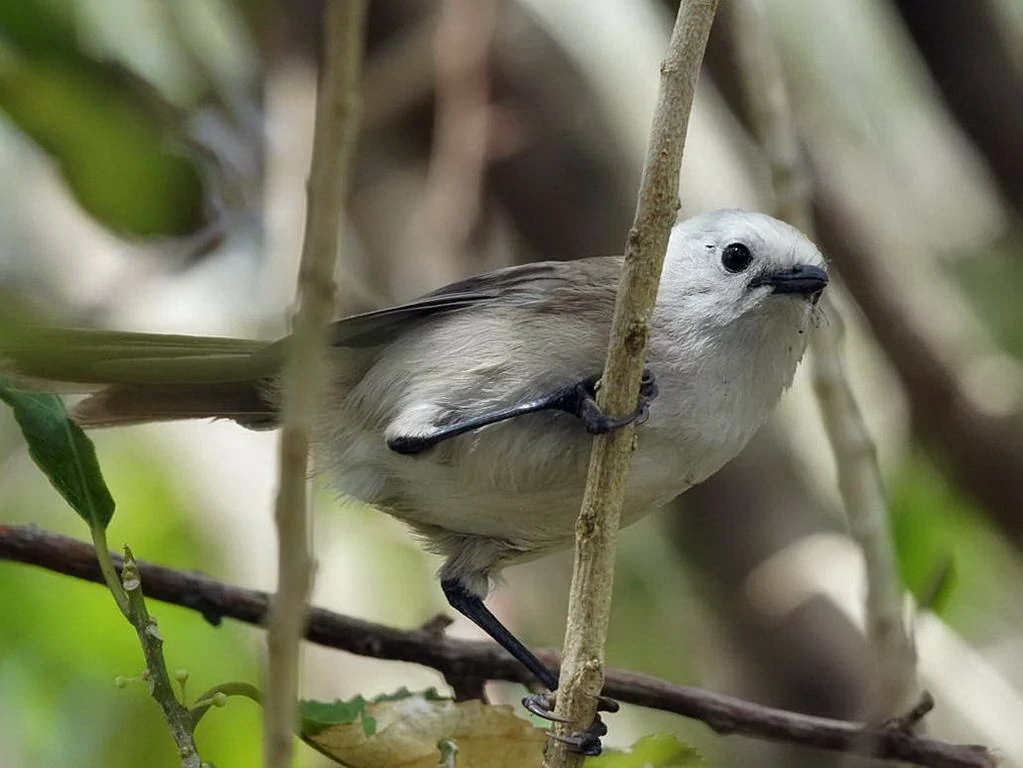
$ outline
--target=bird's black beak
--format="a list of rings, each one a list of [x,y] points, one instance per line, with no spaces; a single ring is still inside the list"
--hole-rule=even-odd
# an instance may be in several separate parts
[[[750,280],[750,287],[770,286],[774,293],[812,295],[820,293],[828,284],[828,275],[824,270],[816,266],[804,265],[798,265],[786,271],[758,276]]]

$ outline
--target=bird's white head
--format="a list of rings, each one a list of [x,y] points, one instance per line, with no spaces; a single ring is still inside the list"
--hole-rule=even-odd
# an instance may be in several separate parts
[[[670,237],[661,289],[687,304],[687,316],[701,318],[705,328],[730,326],[742,320],[786,325],[794,330],[803,330],[813,319],[817,302],[828,281],[825,260],[816,246],[799,230],[766,214],[736,210],[717,210],[698,215],[676,225]]]
[[[817,300],[828,283],[825,261],[817,248],[798,230],[767,215],[733,210],[721,210],[701,214],[677,225],[671,234],[652,324],[648,357],[662,393],[652,407],[647,439],[650,459],[636,475],[646,472],[670,485],[670,477],[657,474],[685,467],[686,487],[703,480],[740,452],[768,416],[793,378],[819,313]],[[665,446],[679,453],[677,463],[663,462]]]

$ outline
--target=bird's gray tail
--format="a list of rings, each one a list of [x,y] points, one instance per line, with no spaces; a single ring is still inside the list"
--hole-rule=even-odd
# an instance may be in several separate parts
[[[199,418],[228,418],[254,430],[276,427],[274,386],[281,363],[281,345],[238,339],[89,330],[0,326],[0,374],[29,390],[89,394],[71,410],[73,418],[84,427],[102,427]]]

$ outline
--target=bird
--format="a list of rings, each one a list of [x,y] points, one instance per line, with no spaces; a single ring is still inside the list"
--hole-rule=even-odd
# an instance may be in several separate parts
[[[790,385],[820,316],[819,299],[828,283],[827,265],[819,249],[799,230],[767,214],[723,208],[676,223],[669,238],[650,329],[643,382],[635,412],[616,419],[600,412],[595,396],[607,351],[623,256],[537,262],[500,269],[447,285],[411,302],[338,320],[327,331],[325,387],[312,439],[314,471],[341,492],[402,520],[429,550],[444,558],[438,576],[446,599],[524,665],[552,693],[558,677],[487,609],[484,601],[502,569],[573,546],[593,436],[635,421],[637,438],[630,460],[621,524],[627,526],[711,476],[745,447]],[[288,339],[270,343],[249,340],[72,329],[22,329],[0,333],[0,368],[35,387],[57,387],[89,394],[71,413],[84,428],[197,418],[229,419],[255,430],[276,428],[281,396],[278,376],[287,354]],[[561,737],[584,754],[598,754],[605,727],[598,720],[587,732]],[[534,713],[554,719],[549,698],[530,696],[523,702]]]

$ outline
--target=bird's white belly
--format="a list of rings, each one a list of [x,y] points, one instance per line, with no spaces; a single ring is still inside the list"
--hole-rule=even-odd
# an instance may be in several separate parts
[[[466,539],[485,540],[527,557],[571,545],[584,491],[593,440],[576,417],[558,411],[525,415],[446,440],[418,455],[401,455],[388,449],[381,433],[359,430],[333,436],[329,472],[340,489],[413,525],[434,545],[449,534]],[[720,414],[734,411],[732,393],[739,382],[732,376],[727,387],[710,384],[696,388],[706,394],[698,400],[693,392],[694,374],[664,366],[658,378],[662,395],[652,404],[649,420],[637,430],[637,447],[632,456],[621,525],[629,525],[717,471],[742,448],[765,417],[777,394],[761,393],[754,406],[730,420]]]
[[[582,502],[592,440],[573,417],[562,415],[555,419],[538,417],[535,424],[498,424],[477,433],[444,442],[420,456],[403,456],[385,450],[378,454],[380,466],[340,467],[335,474],[339,486],[411,523],[461,534],[500,540],[521,551],[543,551],[569,545],[574,537],[574,527]],[[717,469],[724,459],[708,467],[706,457],[686,456],[685,446],[667,443],[661,431],[642,428],[632,460],[621,524],[627,526],[684,491]]]

